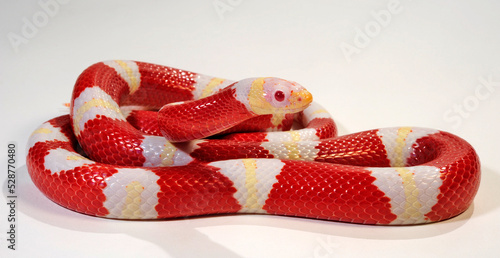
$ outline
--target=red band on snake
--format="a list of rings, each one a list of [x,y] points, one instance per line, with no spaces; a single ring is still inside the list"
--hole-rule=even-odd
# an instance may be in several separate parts
[[[406,127],[378,129],[337,137],[335,124],[328,113],[319,105],[311,102],[311,95],[297,83],[275,78],[253,78],[235,82],[168,67],[132,61],[108,61],[93,65],[84,71],[77,80],[72,97],[70,114],[49,120],[34,131],[28,142],[27,167],[33,182],[49,199],[66,208],[89,215],[123,219],[162,219],[214,214],[259,213],[302,217],[367,224],[418,224],[445,220],[464,212],[471,204],[479,186],[480,164],[476,152],[466,141],[450,133],[431,129]],[[292,124],[292,118],[304,127],[288,131]],[[260,132],[231,134],[236,130]],[[129,105],[141,109],[132,111]],[[150,111],[161,109],[159,113]]]

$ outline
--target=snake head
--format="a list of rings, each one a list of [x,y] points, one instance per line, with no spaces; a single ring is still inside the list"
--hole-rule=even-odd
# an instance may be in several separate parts
[[[296,113],[301,111],[308,107],[312,101],[312,95],[303,87],[297,83],[273,77],[261,77],[259,78],[250,78],[238,82],[234,85],[242,85],[242,87],[236,91],[236,97],[242,102],[246,104],[249,109],[256,114],[260,115],[271,114],[275,114]]]

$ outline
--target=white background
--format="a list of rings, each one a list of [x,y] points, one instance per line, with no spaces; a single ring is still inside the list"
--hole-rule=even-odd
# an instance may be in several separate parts
[[[162,1],[67,1],[41,0],[52,4],[45,5],[35,1],[1,0],[0,58],[1,140],[0,150],[2,193],[7,194],[7,141],[17,141],[17,251],[7,249],[7,206],[0,203],[0,256],[74,257],[79,256],[108,257],[114,256],[203,257],[500,257],[500,169],[498,151],[500,124],[500,3],[496,1],[274,1],[252,0]],[[355,225],[307,219],[260,215],[217,216],[156,222],[121,221],[89,217],[61,208],[44,197],[31,182],[25,166],[26,140],[39,124],[66,111],[62,103],[69,102],[73,84],[80,72],[93,63],[111,59],[131,59],[167,65],[206,74],[234,79],[258,76],[276,76],[296,81],[308,88],[315,98],[332,113],[342,134],[382,127],[409,125],[442,129],[463,137],[475,147],[482,161],[482,183],[473,205],[467,212],[450,220],[429,225],[397,227]]]

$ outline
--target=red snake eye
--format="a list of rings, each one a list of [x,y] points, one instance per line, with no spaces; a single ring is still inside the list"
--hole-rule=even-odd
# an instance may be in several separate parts
[[[281,90],[280,92],[279,90],[275,92],[274,96],[277,101],[281,102],[285,99],[285,95]]]

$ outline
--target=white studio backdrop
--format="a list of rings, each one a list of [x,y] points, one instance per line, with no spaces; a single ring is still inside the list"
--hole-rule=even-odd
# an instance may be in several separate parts
[[[415,1],[406,0],[364,1],[272,1],[252,0],[154,1],[0,0],[0,87],[2,126],[0,151],[2,192],[6,204],[0,205],[0,257],[112,257],[116,256],[191,257],[402,257],[498,257],[500,253],[499,195],[500,171],[498,160],[500,93],[500,4],[496,1]],[[68,111],[64,104],[70,101],[73,84],[80,73],[92,63],[111,59],[129,59],[161,64],[235,80],[257,76],[275,76],[299,82],[334,116],[341,135],[376,128],[408,125],[441,129],[463,137],[475,147],[482,161],[482,182],[473,206],[462,215],[447,221],[423,226],[401,227],[368,226],[307,219],[260,215],[217,216],[163,221],[120,221],[90,217],[69,211],[49,201],[32,183],[25,166],[26,142],[32,131],[43,122]],[[8,196],[8,142],[17,145],[16,162],[15,251],[8,248],[10,235]]]

